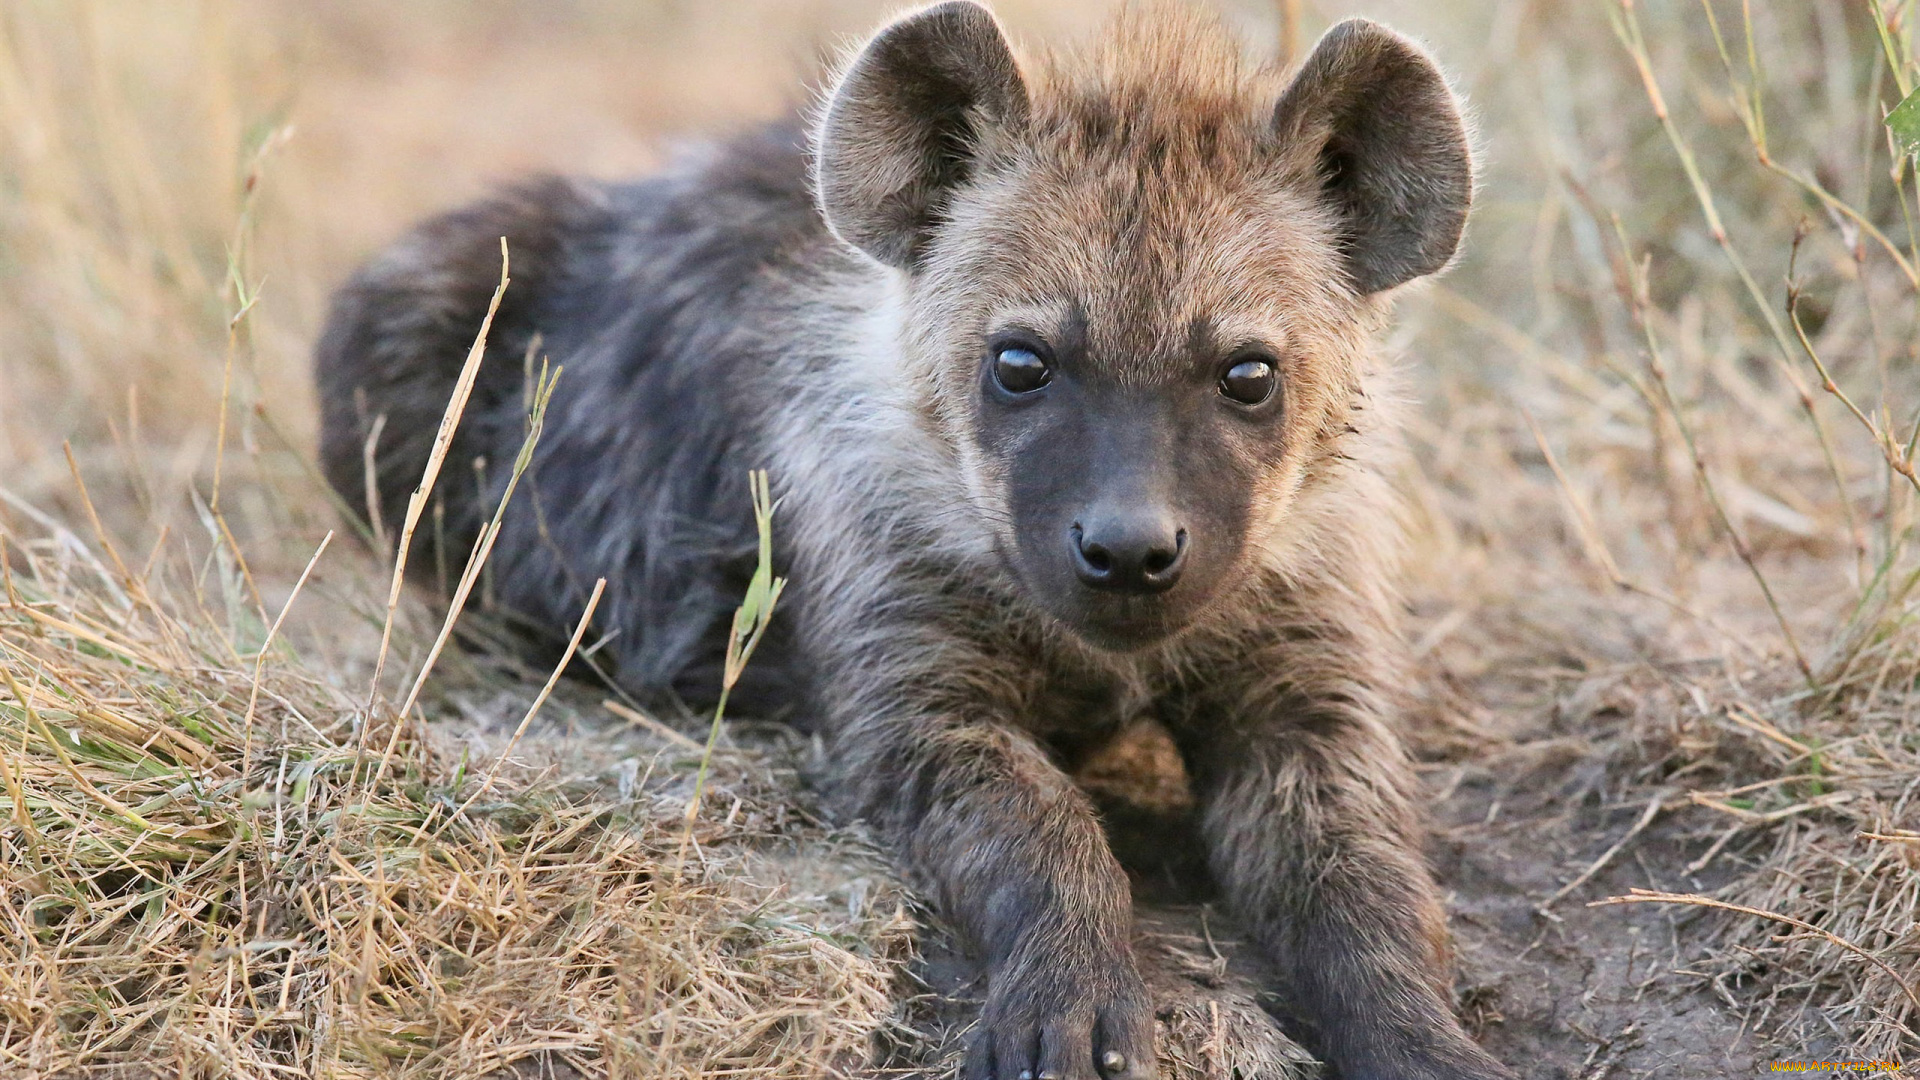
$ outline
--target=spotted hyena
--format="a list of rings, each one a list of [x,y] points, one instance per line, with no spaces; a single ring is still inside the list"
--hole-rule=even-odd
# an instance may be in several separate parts
[[[632,184],[545,179],[421,225],[342,288],[318,352],[325,467],[342,495],[398,521],[509,241],[515,270],[441,490],[449,554],[463,557],[523,434],[523,354],[534,347],[565,367],[531,474],[493,554],[498,599],[535,629],[570,626],[593,579],[609,580],[599,617],[613,678],[643,695],[710,696],[727,619],[754,561],[745,477],[755,467],[772,473],[791,600],[748,692],[788,703],[827,740],[847,806],[871,824],[989,968],[990,985],[968,1077],[1145,1077],[1156,1072],[1150,1004],[1130,950],[1130,890],[1087,797],[1069,778],[1075,763],[1143,715],[1163,723],[1189,768],[1213,877],[1277,973],[1272,987],[1298,1032],[1346,1079],[1508,1077],[1464,1032],[1450,1011],[1444,917],[1421,849],[1410,766],[1395,729],[1407,676],[1394,599],[1393,417],[1373,344],[1393,288],[1444,268],[1458,245],[1473,190],[1469,149],[1455,96],[1426,52],[1365,20],[1336,25],[1292,72],[1252,65],[1215,22],[1183,10],[1130,8],[1082,52],[1019,53],[984,6],[961,0],[914,11],[880,30],[845,66],[812,123],[780,125],[712,148]]]

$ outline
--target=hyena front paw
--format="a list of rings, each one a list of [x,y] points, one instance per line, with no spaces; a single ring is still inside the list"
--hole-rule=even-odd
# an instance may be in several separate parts
[[[965,1063],[964,1080],[1155,1080],[1158,1076],[1151,1000],[1131,958],[1122,956],[1096,963],[1079,962],[1041,950],[993,973],[987,1001]]]

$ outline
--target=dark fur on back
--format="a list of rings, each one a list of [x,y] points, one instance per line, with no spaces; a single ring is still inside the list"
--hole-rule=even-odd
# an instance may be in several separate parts
[[[767,464],[741,436],[753,426],[757,368],[769,360],[752,316],[756,284],[827,240],[807,186],[804,136],[790,124],[733,142],[700,168],[631,184],[608,185],[554,178],[525,184],[487,202],[428,221],[353,278],[338,294],[316,360],[323,411],[322,461],[329,480],[352,505],[365,505],[365,444],[378,415],[386,415],[376,453],[378,512],[387,532],[397,532],[458,374],[500,273],[500,237],[511,252],[511,276],[476,383],[435,494],[444,502],[444,530],[424,520],[416,535],[416,574],[441,555],[456,574],[500,496],[525,433],[530,351],[563,367],[534,463],[505,519],[492,564],[497,599],[512,620],[549,639],[576,622],[597,577],[609,579],[595,629],[617,635],[599,654],[622,685],[654,702],[671,693],[693,703],[710,701],[718,687],[724,628],[753,568],[755,543],[746,485],[747,470]],[[794,691],[777,634],[750,670],[740,701],[744,709],[787,704]],[[485,461],[484,489],[472,465]]]
[[[1473,175],[1463,124],[1444,76],[1418,46],[1370,22],[1342,23],[1293,74],[1248,65],[1218,25],[1179,10],[1128,7],[1087,55],[1020,56],[979,4],[948,0],[886,26],[847,66],[810,134],[785,125],[729,142],[639,184],[545,180],[422,225],[343,288],[318,352],[326,473],[351,504],[367,502],[364,450],[375,433],[372,501],[387,534],[396,529],[509,243],[515,268],[476,389],[438,487],[445,527],[422,526],[422,552],[460,565],[522,439],[530,360],[548,356],[563,369],[538,451],[492,557],[499,603],[549,643],[577,620],[595,578],[609,581],[597,620],[613,679],[647,698],[706,699],[718,688],[721,637],[752,566],[747,470],[768,468],[779,500],[775,545],[793,584],[768,647],[749,668],[743,708],[789,705],[826,737],[840,806],[866,819],[987,964],[992,982],[966,1068],[968,1080],[1134,1080],[1154,1073],[1153,1010],[1132,954],[1129,886],[1072,765],[1142,716],[1164,723],[1190,770],[1210,872],[1275,971],[1278,1006],[1344,1080],[1483,1080],[1511,1076],[1467,1037],[1449,1008],[1444,911],[1421,854],[1416,781],[1395,730],[1408,682],[1395,593],[1394,373],[1373,354],[1387,290],[1444,267],[1460,241]]]

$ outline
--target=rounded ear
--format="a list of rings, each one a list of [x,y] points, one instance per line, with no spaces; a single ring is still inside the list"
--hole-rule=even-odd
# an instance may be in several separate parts
[[[1435,63],[1419,46],[1378,24],[1356,18],[1336,25],[1323,36],[1277,104],[1271,123],[1284,153],[1304,155],[1345,224],[1345,252],[1355,286],[1363,295],[1377,292],[1443,269],[1458,246],[1472,199],[1472,156],[1458,102]]]
[[[1026,117],[1029,98],[1014,55],[991,12],[970,0],[952,0],[907,15],[878,32],[857,55],[831,94],[815,139],[815,187],[820,208],[829,227],[841,238],[881,262],[905,269],[912,266],[953,188],[967,178],[978,151],[993,127],[1016,124]]]

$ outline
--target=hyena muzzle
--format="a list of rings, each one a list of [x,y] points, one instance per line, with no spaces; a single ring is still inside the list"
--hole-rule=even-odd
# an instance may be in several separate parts
[[[1394,727],[1407,679],[1395,621],[1392,375],[1373,353],[1390,289],[1443,268],[1457,247],[1472,194],[1470,154],[1457,102],[1432,60],[1406,39],[1364,20],[1336,25],[1293,73],[1251,65],[1215,22],[1176,10],[1129,8],[1077,55],[1018,55],[986,8],[959,0],[911,13],[879,31],[845,68],[813,124],[780,126],[710,149],[636,184],[544,180],[424,224],[342,288],[318,351],[325,469],[340,493],[393,526],[422,470],[441,411],[498,275],[498,238],[508,239],[514,272],[422,546],[463,558],[523,435],[525,355],[565,366],[534,463],[494,550],[497,600],[533,628],[570,627],[596,577],[608,579],[597,662],[644,696],[711,696],[727,620],[753,562],[747,471],[772,472],[791,602],[746,691],[763,705],[785,700],[826,738],[847,806],[878,831],[991,972],[983,1021],[965,1067],[970,1078],[1140,1078],[1156,1072],[1151,1007],[1130,951],[1130,887],[1088,798],[1069,778],[1076,762],[1142,716],[1164,724],[1188,765],[1212,875],[1270,964],[1282,1015],[1345,1079],[1508,1077],[1452,1017],[1443,914],[1419,848],[1415,781]]]

